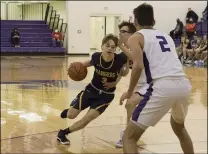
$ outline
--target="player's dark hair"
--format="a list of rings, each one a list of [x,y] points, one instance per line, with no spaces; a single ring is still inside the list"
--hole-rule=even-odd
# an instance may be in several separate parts
[[[154,24],[154,14],[153,7],[151,5],[144,3],[143,3],[133,10],[133,13],[135,18],[140,26],[153,26]]]
[[[115,41],[114,42],[117,48],[118,44],[118,37],[112,34],[109,34],[105,36],[102,41],[102,45],[106,44],[109,40]]]
[[[131,33],[135,33],[136,32],[136,28],[133,23],[127,21],[123,21],[122,23],[118,25],[119,30],[120,29],[125,26],[127,26],[129,30],[128,32]]]

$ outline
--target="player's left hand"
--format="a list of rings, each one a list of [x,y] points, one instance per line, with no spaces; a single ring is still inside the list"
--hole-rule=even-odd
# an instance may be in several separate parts
[[[102,78],[102,82],[105,89],[109,89],[115,87],[116,86],[116,82],[107,82],[107,78]]]
[[[129,99],[133,94],[133,92],[132,92],[126,91],[128,92],[124,92],[120,98],[120,105],[122,105],[124,100]]]

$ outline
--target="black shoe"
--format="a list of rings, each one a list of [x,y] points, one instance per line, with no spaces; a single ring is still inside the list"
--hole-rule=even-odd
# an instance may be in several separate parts
[[[63,110],[60,116],[62,117],[60,118],[67,118],[67,114],[69,109],[64,109],[66,110]]]
[[[66,134],[65,134],[64,130],[61,130],[58,132],[57,139],[61,144],[65,145],[69,145],[70,143],[70,141],[66,138]]]

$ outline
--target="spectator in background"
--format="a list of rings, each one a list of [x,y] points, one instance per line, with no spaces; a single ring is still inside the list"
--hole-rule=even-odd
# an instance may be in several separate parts
[[[57,45],[58,43],[60,47],[61,45],[62,36],[61,32],[58,31],[58,29],[54,29],[56,30],[52,33],[52,45],[53,47],[57,47]]]
[[[186,38],[184,35],[180,37],[182,38],[180,39],[181,41],[178,47],[176,47],[176,51],[179,58],[180,59],[183,55],[186,57],[185,53],[184,55],[185,52],[183,54],[183,49],[185,48]]]
[[[193,50],[192,49],[192,54],[191,58],[192,56],[191,60],[194,61],[196,60],[196,56],[195,56],[197,51],[200,49],[201,43],[201,38],[197,38],[196,40],[191,41],[192,48]]]
[[[199,47],[195,49],[195,56],[196,60],[199,60],[200,58],[201,53],[207,49],[207,43],[204,38],[206,37],[204,36],[200,43]]]
[[[198,16],[191,8],[188,8],[188,12],[186,16],[186,23],[190,21],[191,18],[193,22],[196,23],[197,23],[199,17]]]
[[[195,39],[189,42],[191,42],[191,48],[190,48],[186,50],[187,52],[188,57],[185,63],[190,64],[192,64],[196,59],[196,55],[195,57],[196,53],[194,53],[198,50],[199,50],[201,43],[201,39],[199,37],[195,37]]]
[[[195,37],[195,39],[189,42],[191,42],[191,49],[187,49],[187,53],[188,57],[186,61],[186,63],[191,64],[194,62],[196,64],[195,60],[196,61],[198,61],[200,56],[200,53],[201,55],[203,51],[207,49],[207,45],[206,45],[207,43],[202,41],[201,38],[197,37]]]
[[[195,64],[198,65],[203,65],[206,59],[207,59],[207,55],[208,51],[207,53],[208,43],[207,37],[206,35],[202,37],[204,38],[202,39],[199,47],[195,49],[195,59],[196,57],[195,61],[196,59]]]
[[[188,38],[192,38],[194,35],[195,33],[196,35],[196,25],[191,17],[188,22],[186,24],[186,34]]]
[[[180,38],[183,33],[183,23],[178,17],[176,21],[177,21],[177,23],[175,29],[170,32],[170,36],[174,39]]]
[[[202,60],[200,62],[201,64],[199,65],[205,65],[206,64],[207,66],[208,54],[208,50],[207,50],[203,52],[204,56],[204,58],[202,55]]]
[[[186,36],[183,36],[181,39],[181,43],[177,50],[178,50],[179,59],[180,59],[182,64],[184,64],[186,62],[187,58],[187,50],[192,48],[191,45],[190,41],[188,40]]]
[[[17,28],[14,28],[11,33],[11,42],[14,46],[15,47],[20,47],[20,34]]]

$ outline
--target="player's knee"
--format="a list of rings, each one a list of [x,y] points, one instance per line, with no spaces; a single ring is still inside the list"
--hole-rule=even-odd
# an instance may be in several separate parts
[[[134,110],[135,108],[140,102],[142,98],[142,97],[137,94],[136,94],[132,96],[127,102],[125,106],[126,110]]]
[[[131,130],[127,127],[123,135],[122,140],[124,142],[126,142],[128,140],[135,140],[134,136],[133,135],[132,130]]]
[[[68,112],[67,113],[67,118],[70,119],[75,119],[78,115],[80,112],[80,111],[74,108],[69,108]]]
[[[72,114],[70,113],[67,115],[68,119],[74,119],[78,116],[76,114]]]
[[[132,110],[137,106],[133,103],[132,103],[128,100],[125,106],[126,110]]]
[[[67,118],[70,119],[74,119],[78,116],[79,112],[77,113],[78,112],[69,111],[67,114]]]

